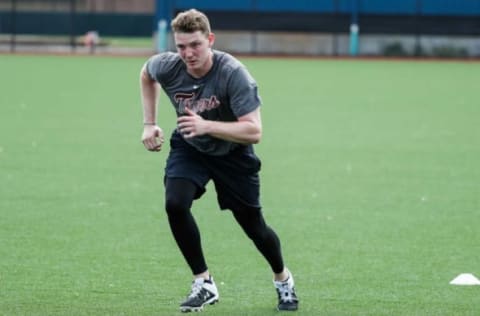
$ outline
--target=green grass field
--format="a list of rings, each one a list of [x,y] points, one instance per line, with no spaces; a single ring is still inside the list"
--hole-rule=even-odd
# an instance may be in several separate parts
[[[302,307],[295,315],[478,315],[480,308],[480,286],[453,286],[448,283],[460,273],[472,273],[480,278],[480,121],[480,63],[440,62],[243,59],[258,81],[264,104],[262,110],[264,136],[256,151],[262,159],[262,198],[266,218],[281,237],[286,262],[294,273]],[[180,315],[178,304],[188,291],[191,275],[171,236],[163,209],[163,170],[167,152],[148,153],[140,142],[142,119],[137,77],[144,58],[21,56],[0,55],[0,315]],[[209,265],[221,292],[221,303],[206,308],[207,315],[275,315],[276,295],[273,288],[269,268],[227,212],[219,212],[212,186],[194,206]],[[162,96],[159,121],[168,135],[174,126],[173,110]]]

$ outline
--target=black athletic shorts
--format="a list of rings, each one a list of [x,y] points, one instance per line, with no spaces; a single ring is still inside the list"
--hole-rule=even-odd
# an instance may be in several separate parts
[[[240,146],[236,148],[226,155],[218,156],[207,155],[200,152],[183,140],[182,136],[174,132],[170,140],[170,151],[165,170],[165,181],[169,178],[179,178],[188,179],[197,185],[197,192],[195,199],[201,197],[205,191],[205,187],[210,179],[214,182],[218,203],[221,209],[240,210],[238,209],[249,208],[261,209],[259,198],[260,186],[258,173],[261,166],[261,162],[254,152],[252,145]]]

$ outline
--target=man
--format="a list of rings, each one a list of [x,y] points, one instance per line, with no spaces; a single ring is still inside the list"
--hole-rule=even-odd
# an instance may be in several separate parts
[[[210,28],[208,19],[202,12],[192,9],[178,14],[171,24],[177,53],[167,52],[152,56],[142,68],[140,80],[144,117],[143,145],[150,151],[157,152],[161,150],[164,139],[163,131],[157,124],[157,101],[160,85],[169,98],[177,113],[177,127],[170,138],[170,150],[165,170],[165,202],[170,228],[179,248],[191,270],[194,278],[190,294],[180,305],[181,312],[200,311],[204,305],[217,303],[219,296],[218,290],[209,271],[203,254],[199,230],[190,210],[193,202],[204,193],[206,184],[210,179],[214,183],[220,209],[231,209],[235,219],[268,262],[274,274],[274,283],[279,299],[278,310],[298,310],[298,300],[295,293],[293,277],[284,265],[279,240],[276,234],[264,221],[259,200],[259,179],[260,161],[255,154],[252,145],[260,141],[262,130],[260,111],[260,99],[257,93],[257,85],[244,66],[231,55],[212,49],[215,37]]]

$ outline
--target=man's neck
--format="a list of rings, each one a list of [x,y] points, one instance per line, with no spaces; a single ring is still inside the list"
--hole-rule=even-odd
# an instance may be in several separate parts
[[[195,78],[200,78],[204,76],[210,71],[213,66],[213,51],[211,50],[208,57],[207,61],[202,68],[197,71],[192,72],[188,71],[189,74]]]

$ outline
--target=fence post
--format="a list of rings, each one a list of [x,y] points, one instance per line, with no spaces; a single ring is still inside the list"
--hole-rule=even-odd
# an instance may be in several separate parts
[[[358,14],[358,0],[352,0],[352,12],[350,30],[350,55],[352,56],[356,56],[358,55],[359,45],[359,35]]]
[[[164,19],[162,19],[158,21],[157,32],[157,38],[158,36],[157,43],[157,48],[158,52],[165,52],[167,49],[167,21]]]
[[[350,26],[350,55],[352,56],[356,56],[358,55],[359,37],[359,29],[358,24],[354,23],[353,22]]]
[[[333,32],[333,40],[332,38],[333,44],[333,49],[332,51],[334,56],[338,56],[339,54],[338,35],[338,31],[336,28]],[[336,20],[338,20],[339,16],[339,0],[331,0],[333,1],[334,11],[334,15]]]
[[[175,0],[156,0],[156,5],[155,12],[156,10],[155,19],[155,27],[154,25],[156,36],[156,48],[158,52],[166,51],[169,49],[168,36],[173,13],[175,5]]]
[[[16,8],[17,0],[11,0],[11,25],[10,48],[10,52],[13,53],[16,51]]]
[[[421,7],[422,5],[421,0],[416,0],[415,17],[415,40],[414,55],[418,57],[422,55],[422,50],[420,41],[421,33],[420,27],[421,19]]]
[[[73,52],[75,52],[76,48],[75,28],[75,24],[76,8],[76,0],[70,0],[70,43],[72,51]]]

